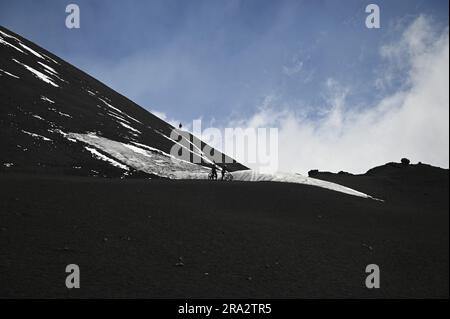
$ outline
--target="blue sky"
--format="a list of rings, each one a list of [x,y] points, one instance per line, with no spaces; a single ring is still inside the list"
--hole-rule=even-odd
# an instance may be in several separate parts
[[[151,1],[81,0],[72,2],[78,4],[81,10],[81,28],[68,30],[65,26],[65,7],[70,1],[12,1],[0,0],[0,23],[77,66],[149,110],[163,112],[170,119],[176,119],[186,123],[198,118],[218,126],[245,119],[247,123],[270,101],[272,109],[286,110],[295,116],[308,117],[310,125],[322,120],[324,112],[328,114],[331,95],[345,92],[345,109],[373,109],[387,98],[405,89],[412,82],[406,79],[412,70],[406,66],[395,65],[379,51],[388,44],[399,43],[407,30],[419,17],[426,17],[426,25],[431,27],[430,36],[436,36],[448,29],[448,0],[406,0],[384,1],[338,0],[278,1],[271,0]],[[370,3],[377,3],[381,10],[381,28],[376,30],[365,28],[365,7]],[[391,70],[388,81],[379,81],[387,70]],[[448,156],[438,164],[448,167]]]
[[[261,1],[242,0],[202,1],[103,1],[99,0],[73,1],[81,8],[81,26],[79,30],[65,28],[65,7],[70,1],[2,1],[0,7],[1,24],[32,40],[98,78],[146,108],[159,110],[171,117],[187,121],[197,117],[223,119],[235,113],[249,115],[259,106],[267,94],[279,94],[288,102],[300,105],[317,105],[321,103],[323,86],[327,78],[333,78],[339,82],[357,86],[359,93],[351,97],[361,103],[380,94],[372,89],[370,83],[379,64],[378,47],[381,41],[394,36],[392,30],[396,24],[424,13],[434,17],[441,24],[448,24],[448,0],[410,1],[376,1],[381,8],[382,26],[381,30],[369,30],[364,27],[366,5],[375,1]]]

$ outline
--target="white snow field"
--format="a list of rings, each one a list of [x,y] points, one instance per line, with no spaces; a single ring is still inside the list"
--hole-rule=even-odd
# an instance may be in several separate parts
[[[188,174],[204,174],[207,178],[208,169],[198,165],[172,157],[167,154],[157,150],[154,150],[150,147],[142,145],[140,147],[133,145],[112,140],[96,135],[92,133],[88,134],[68,133],[65,138],[71,138],[87,144],[109,155],[116,160],[124,164],[137,170],[163,177],[175,179],[179,179],[183,178]]]
[[[133,145],[112,140],[102,137],[92,133],[87,134],[71,133],[67,133],[66,138],[79,141],[87,144],[103,152],[110,155],[110,158],[103,155],[103,158],[97,157],[110,163],[119,161],[129,167],[145,172],[163,177],[174,179],[208,179],[208,175],[210,171],[208,168],[178,159],[166,153],[146,145],[135,143]],[[261,173],[251,170],[244,170],[242,171],[236,171],[231,173],[234,181],[261,182],[280,182],[301,184],[319,187],[359,197],[376,199],[369,195],[341,185],[292,173],[277,173],[273,174]],[[92,147],[88,149],[94,154]]]
[[[244,171],[240,171],[232,172],[233,180],[246,181],[263,181],[282,182],[303,184],[308,185],[320,187],[339,192],[345,193],[351,195],[367,198],[372,198],[371,196],[366,194],[344,186],[330,182],[325,181],[304,176],[300,174],[290,173],[281,173],[281,172],[273,174],[264,173],[260,173],[250,170],[246,170]]]

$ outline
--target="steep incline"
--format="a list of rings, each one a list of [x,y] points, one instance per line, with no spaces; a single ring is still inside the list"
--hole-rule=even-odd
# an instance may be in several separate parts
[[[195,165],[182,161],[172,161],[168,154],[176,141],[170,137],[173,127],[100,82],[42,48],[0,26],[0,169],[14,172],[91,176],[119,177],[141,175],[170,177],[173,170],[204,172],[203,166],[209,166],[212,156],[203,154],[194,145],[205,145],[190,134],[183,145],[188,145],[191,154],[190,163],[196,157],[200,159],[200,165]],[[97,137],[117,146],[128,148],[136,157],[145,156],[154,166],[141,171],[138,166],[131,166],[123,161],[112,156],[91,142]],[[229,171],[246,169],[243,165],[231,160],[231,164],[226,164]]]

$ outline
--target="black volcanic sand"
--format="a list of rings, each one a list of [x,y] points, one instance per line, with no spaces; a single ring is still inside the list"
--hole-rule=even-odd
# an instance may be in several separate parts
[[[255,183],[233,182],[107,179],[83,177],[46,177],[0,174],[0,297],[68,297],[221,298],[404,297],[449,297],[449,229],[448,170],[433,169],[432,173],[414,175],[414,169],[401,171],[416,182],[405,184],[404,179],[391,174],[371,176],[341,176],[329,174],[328,179],[346,178],[348,184],[390,193],[386,202],[364,199],[309,186],[283,183]],[[365,288],[365,266],[371,263],[379,264],[381,271],[381,288],[375,291]],[[81,288],[69,290],[65,287],[65,266],[73,262],[81,268]]]
[[[174,127],[162,120],[99,81],[30,41],[0,26],[0,31],[15,37],[38,54],[52,57],[43,59],[37,57],[26,50],[22,53],[12,46],[21,47],[15,39],[2,35],[2,39],[10,45],[0,44],[0,69],[19,77],[19,80],[0,71],[0,171],[5,163],[13,164],[8,170],[23,174],[71,175],[90,176],[95,175],[116,178],[124,176],[125,171],[96,158],[84,148],[87,144],[79,142],[75,143],[69,140],[61,133],[82,133],[93,132],[104,138],[127,144],[134,143],[144,144],[170,154],[174,141],[169,139]],[[226,157],[217,150],[211,150],[213,154],[224,159],[224,166],[230,171],[246,169],[246,167]],[[50,77],[58,87],[53,86],[39,79],[14,59]],[[185,131],[185,137],[203,149],[205,144],[189,133]],[[40,62],[58,72],[57,77],[50,72]],[[24,132],[40,135],[50,140],[49,142]],[[155,175],[132,171],[133,175],[145,175],[153,177]],[[201,159],[191,154],[190,161]],[[181,145],[193,147],[185,140]],[[133,127],[134,132],[122,124]],[[54,102],[50,104],[44,97]],[[205,166],[211,165],[202,161]],[[110,104],[114,109],[105,104]]]

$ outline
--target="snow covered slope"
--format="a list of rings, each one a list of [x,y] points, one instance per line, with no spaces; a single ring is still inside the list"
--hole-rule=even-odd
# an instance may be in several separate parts
[[[155,162],[155,169],[141,169],[144,165],[138,165],[139,159],[144,159],[148,162],[170,152],[171,147],[178,142],[171,138],[173,127],[85,73],[25,39],[0,26],[0,149],[0,170],[33,173],[115,177],[141,176],[156,177],[168,177],[171,170],[185,169],[202,171],[211,163],[211,159],[191,144],[205,145],[189,133],[184,141],[191,153],[191,163],[197,156],[201,165],[182,163],[171,168],[161,169],[167,162],[167,155]],[[117,148],[120,145],[127,145],[128,149],[143,146],[150,156],[140,155],[133,160],[135,165],[129,165],[130,159],[125,160]],[[246,167],[234,161],[226,165],[229,171],[245,169]],[[94,134],[103,140],[111,150],[91,142],[91,138]]]
[[[98,81],[52,54],[6,29],[0,27],[0,133],[0,170],[12,172],[70,175],[114,177],[132,177],[136,176],[178,179],[206,179],[212,162],[212,157],[202,153],[197,145],[206,145],[190,134],[176,140],[170,137],[173,127]],[[245,181],[273,181],[306,184],[329,189],[357,196],[366,197],[370,196],[339,185],[309,178],[295,174],[260,174],[249,170],[244,166],[221,154],[227,170],[233,172],[234,180]],[[191,154],[189,161],[178,159],[170,154],[170,150],[174,144],[182,144]],[[192,163],[200,158],[200,165]]]
[[[287,173],[267,174],[260,173],[248,170],[243,171],[237,171],[232,173],[233,177],[233,180],[246,181],[268,181],[279,182],[296,183],[303,184],[320,187],[344,193],[351,195],[356,196],[367,198],[372,198],[371,196],[347,187],[333,183],[321,180],[308,177],[298,174]]]
[[[108,155],[108,156],[96,154],[99,156],[103,156],[103,160],[110,162],[113,165],[118,165],[114,158],[125,164],[127,168],[133,168],[140,171],[159,176],[174,179],[208,179],[208,175],[210,170],[202,166],[181,160],[161,151],[155,149],[147,145],[133,142],[129,143],[122,143],[110,140],[92,133],[88,134],[81,134],[69,133],[67,137],[84,143],[90,145],[85,147],[89,150],[93,147]],[[319,187],[355,196],[366,198],[372,198],[371,196],[344,186],[329,182],[304,176],[299,174],[286,173],[266,174],[250,170],[232,171],[233,181],[262,182],[279,182],[303,184]]]

